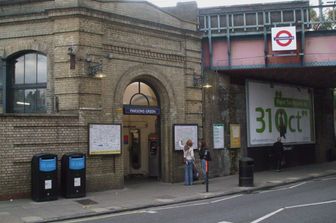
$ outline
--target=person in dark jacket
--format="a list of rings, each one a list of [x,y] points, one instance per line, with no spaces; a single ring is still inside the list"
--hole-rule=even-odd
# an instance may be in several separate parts
[[[206,161],[211,161],[211,158],[210,153],[204,140],[202,141],[201,141],[199,153],[200,161],[201,159],[202,173],[205,180],[206,178]]]
[[[278,137],[276,142],[273,145],[273,149],[276,161],[276,167],[277,169],[275,170],[280,171],[281,169],[281,164],[283,157],[283,153],[284,149],[283,144],[281,141],[281,137]]]

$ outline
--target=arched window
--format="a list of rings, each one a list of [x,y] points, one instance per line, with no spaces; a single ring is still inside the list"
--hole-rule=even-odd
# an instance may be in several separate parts
[[[152,88],[146,84],[142,82],[137,82],[132,83],[126,88],[123,99],[123,104],[126,105],[130,105],[149,106],[158,106],[158,103],[156,95]]]
[[[47,77],[47,57],[41,54],[34,52],[30,52],[25,54],[21,54],[9,61],[9,69],[7,81],[10,81],[7,90],[8,98],[7,102],[9,112],[18,113],[42,113],[46,112],[46,99]]]

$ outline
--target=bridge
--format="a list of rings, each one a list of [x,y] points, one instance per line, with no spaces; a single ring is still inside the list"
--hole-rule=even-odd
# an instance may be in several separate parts
[[[298,84],[320,88],[336,88],[336,6],[335,1],[314,6],[309,5],[309,1],[295,1],[293,2],[245,5],[200,9],[198,18],[199,28],[203,35],[202,44],[203,54],[202,58],[204,69],[227,74],[232,78],[242,79],[251,78]],[[295,50],[278,51],[272,50],[272,42],[271,29],[277,27],[289,27],[296,27],[296,42],[297,46]]]

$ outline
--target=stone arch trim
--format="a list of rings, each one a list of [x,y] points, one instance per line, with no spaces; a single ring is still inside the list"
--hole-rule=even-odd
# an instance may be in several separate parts
[[[163,110],[176,108],[175,101],[175,93],[171,83],[162,72],[158,69],[154,67],[146,65],[140,65],[129,68],[125,73],[121,75],[121,77],[118,81],[117,86],[114,93],[114,103],[122,105],[122,100],[124,92],[127,86],[131,83],[135,81],[146,81],[153,89],[158,95],[160,101],[160,105]],[[168,100],[164,98],[168,96]]]
[[[46,43],[48,42],[40,41],[27,41],[23,42],[17,41],[19,42],[15,44],[11,44],[9,47],[5,47],[6,56],[9,57],[16,54],[17,53],[27,51],[35,51],[43,54],[47,56],[51,54],[50,51],[50,44]]]
[[[177,108],[176,101],[176,94],[172,85],[173,84],[162,71],[158,68],[148,65],[139,65],[130,68],[119,78],[115,88],[113,102],[114,100],[114,106],[122,107],[122,101],[124,92],[129,84],[135,81],[145,81],[156,92],[158,97],[160,101],[161,113],[161,150],[161,180],[165,182],[173,182],[173,169],[172,164],[173,154],[171,149],[172,145],[171,146],[172,140],[171,141],[172,134],[171,127],[176,115]]]

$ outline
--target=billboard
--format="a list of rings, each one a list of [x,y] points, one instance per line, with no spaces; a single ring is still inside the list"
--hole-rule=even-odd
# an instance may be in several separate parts
[[[282,137],[282,142],[289,144],[307,144],[315,142],[313,100],[313,93],[312,89],[304,87],[270,83],[253,81],[247,81],[246,85],[247,109],[247,121],[248,147],[272,145],[278,137]]]

